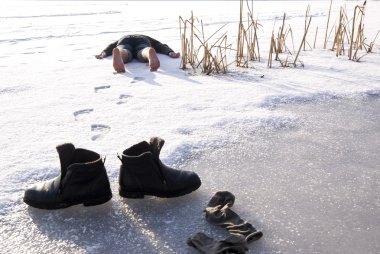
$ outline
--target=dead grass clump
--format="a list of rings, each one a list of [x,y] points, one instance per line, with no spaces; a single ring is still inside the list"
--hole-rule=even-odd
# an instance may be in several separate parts
[[[194,19],[193,12],[191,12],[191,16],[188,20],[184,20],[180,15],[179,20],[180,29],[181,41],[181,67],[183,70],[187,69],[187,64],[191,64],[189,65],[193,67],[195,66],[195,60],[196,56],[194,46]],[[188,31],[188,27],[190,27],[190,31]]]
[[[240,18],[239,23],[238,34],[236,60],[236,66],[241,67],[248,67],[248,62],[257,60],[260,61],[260,52],[258,39],[257,32],[259,26],[258,22],[254,20],[253,15],[253,0],[251,0],[251,5],[249,5],[249,1],[247,0],[246,1],[248,12],[247,14],[248,18],[247,22],[247,26],[245,27],[243,22],[244,0],[240,0]]]
[[[277,34],[277,38],[275,40],[274,31],[272,31],[272,34],[270,42],[270,48],[269,52],[268,63],[267,65],[270,69],[272,66],[273,56],[271,55],[275,54],[275,60],[280,62],[281,66],[286,67],[290,66],[289,65],[289,54],[291,55],[292,54],[288,47],[286,45],[286,39],[289,33],[292,35],[292,43],[293,41],[293,37],[291,28],[284,30],[285,25],[286,13],[284,13],[282,22],[282,26],[280,26]],[[283,53],[288,53],[285,60],[282,60],[279,55]],[[293,46],[293,52],[294,50],[294,44]]]
[[[348,56],[349,60],[355,61],[359,61],[361,58],[370,53],[373,52],[373,47],[377,37],[378,32],[373,41],[368,44],[366,43],[366,39],[364,35],[364,22],[366,1],[364,1],[363,5],[359,5],[355,6],[353,16],[352,18],[348,18],[347,12],[341,7],[339,15],[339,19],[338,24],[335,28],[335,36],[331,50],[335,51],[336,56],[345,55],[346,47],[348,47]],[[362,50],[364,50],[364,54],[359,55]],[[330,11],[331,9],[331,3],[330,5]],[[325,39],[326,44],[327,39]]]
[[[221,34],[221,30],[226,26],[224,25],[214,32],[210,37],[206,38],[204,30],[203,21],[195,18],[191,12],[191,17],[185,20],[180,15],[179,19],[181,42],[181,54],[182,52],[181,67],[183,70],[187,69],[188,63],[194,71],[200,68],[202,73],[209,75],[213,73],[226,73],[228,65],[227,60],[227,51],[231,49],[231,44],[227,44],[227,32]],[[217,38],[212,43],[211,40],[217,36]]]
[[[339,18],[339,22],[335,32],[334,42],[333,43],[332,50],[336,52],[336,56],[342,55],[344,54],[345,46],[345,35],[348,41],[349,41],[348,29],[347,28],[348,24],[348,20],[347,15],[344,9],[341,6]]]
[[[364,40],[365,40],[364,35],[364,23],[365,9],[366,1],[363,2],[365,3],[361,6],[357,5],[354,10],[354,14],[352,24],[352,29],[350,45],[348,56],[350,61],[351,60],[358,61],[361,57],[357,57],[358,50],[363,48]],[[356,27],[356,21],[359,20],[359,21]],[[355,34],[356,36],[354,40],[354,38]],[[354,52],[353,54],[353,50],[355,50]]]
[[[294,43],[293,32],[290,26],[287,30],[285,27],[286,13],[284,13],[282,21],[282,26],[280,26],[277,34],[277,38],[275,40],[275,34],[272,30],[272,36],[270,41],[270,45],[268,61],[267,67],[271,68],[272,66],[273,57],[272,54],[275,54],[275,60],[280,62],[282,67],[296,67],[298,62],[299,66],[303,66],[303,62],[298,59],[299,53],[302,48],[305,44],[307,32],[308,32],[311,20],[311,16],[308,16],[309,8],[308,6],[307,15],[308,19],[306,25],[303,38],[298,52],[295,58],[293,55],[295,54]],[[291,36],[292,51],[288,46],[287,43],[289,40],[287,39],[290,34]],[[285,53],[287,56],[280,56]]]

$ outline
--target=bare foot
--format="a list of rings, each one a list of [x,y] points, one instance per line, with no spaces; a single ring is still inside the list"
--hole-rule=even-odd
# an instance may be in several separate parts
[[[177,52],[170,52],[169,55],[171,58],[177,58],[181,55],[180,54],[179,52],[175,53]]]
[[[148,56],[149,62],[150,71],[157,71],[157,70],[160,66],[160,62],[157,56],[156,52],[153,48],[149,48],[148,52]]]
[[[123,60],[119,49],[118,48],[114,48],[113,51],[113,66],[116,72],[119,73],[125,72],[125,68]]]

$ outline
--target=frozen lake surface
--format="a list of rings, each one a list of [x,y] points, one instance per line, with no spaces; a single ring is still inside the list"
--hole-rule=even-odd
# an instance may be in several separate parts
[[[251,244],[252,253],[379,253],[380,246],[377,240],[380,236],[380,160],[379,156],[380,146],[380,98],[376,98],[338,99],[302,104],[282,105],[278,110],[284,110],[293,113],[297,120],[290,124],[252,132],[247,128],[240,141],[224,148],[205,152],[199,159],[191,161],[186,169],[199,168],[205,176],[203,190],[211,193],[222,188],[238,194],[233,210],[264,231],[264,238]]]
[[[280,106],[273,111],[285,111],[293,115],[297,120],[285,125],[253,130],[248,127],[240,133],[242,138],[234,143],[214,150],[205,149],[191,155],[180,164],[180,169],[196,171],[200,176],[203,184],[199,190],[187,196],[171,199],[149,197],[141,200],[123,199],[117,193],[118,184],[112,183],[114,197],[109,203],[94,207],[84,207],[80,205],[57,211],[46,211],[28,207],[21,202],[1,214],[2,230],[2,250],[6,253],[101,253],[197,253],[186,245],[186,239],[197,232],[203,232],[217,239],[226,238],[226,231],[206,223],[202,210],[216,191],[227,190],[235,194],[236,198],[233,210],[265,234],[260,240],[249,245],[251,253],[378,253],[380,249],[378,241],[380,234],[380,161],[378,154],[380,147],[380,118],[378,113],[380,99],[376,96],[351,99],[338,99]]]

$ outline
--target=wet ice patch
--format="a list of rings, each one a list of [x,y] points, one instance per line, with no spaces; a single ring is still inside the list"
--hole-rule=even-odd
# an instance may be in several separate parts
[[[285,104],[300,104],[310,102],[314,102],[332,99],[337,99],[342,96],[335,95],[337,94],[325,93],[316,93],[314,94],[305,94],[301,96],[283,96],[285,95],[268,96],[263,102],[259,104],[260,107],[269,109],[273,109]]]

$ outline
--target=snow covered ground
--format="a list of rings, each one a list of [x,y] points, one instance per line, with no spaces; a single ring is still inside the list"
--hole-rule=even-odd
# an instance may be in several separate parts
[[[275,173],[275,159],[262,152],[262,157],[236,156],[243,166],[219,172],[226,180],[215,178],[212,156],[205,162],[208,152],[225,153],[224,147],[244,150],[240,144],[247,144],[245,139],[264,141],[269,134],[261,134],[262,130],[269,129],[280,135],[284,130],[296,133],[309,114],[300,114],[293,108],[278,111],[277,106],[289,103],[310,108],[308,102],[316,101],[321,104],[320,110],[330,106],[338,112],[348,112],[328,100],[339,98],[355,101],[380,95],[379,54],[379,42],[375,45],[373,54],[366,55],[360,63],[348,61],[347,56],[336,58],[333,52],[323,49],[324,31],[327,20],[329,1],[256,1],[254,12],[262,25],[259,33],[262,61],[253,63],[254,68],[246,69],[231,67],[229,74],[216,76],[191,75],[179,69],[180,60],[160,55],[161,67],[158,72],[150,72],[144,64],[133,62],[127,65],[127,73],[114,75],[110,59],[97,60],[93,57],[111,42],[128,33],[147,34],[180,51],[178,16],[189,17],[191,9],[202,20],[209,35],[226,23],[230,41],[235,44],[239,17],[239,3],[235,1],[133,1],[129,2],[75,1],[1,1],[0,6],[0,162],[0,252],[13,253],[180,253],[194,252],[186,244],[187,237],[201,230],[216,237],[222,237],[224,232],[207,225],[203,218],[202,211],[210,198],[217,190],[230,189],[237,197],[237,213],[264,231],[264,238],[250,246],[254,253],[359,253],[379,253],[380,247],[377,243],[379,228],[379,162],[373,154],[378,146],[375,138],[368,150],[370,160],[362,176],[358,167],[353,167],[347,174],[340,167],[338,177],[331,168],[325,175],[317,162],[323,157],[322,149],[310,159],[309,169],[319,171],[292,178],[294,182],[281,181],[282,174],[288,176],[289,165]],[[103,206],[85,208],[78,206],[58,211],[45,211],[27,207],[22,201],[23,192],[29,184],[53,178],[59,171],[59,162],[54,146],[64,142],[73,142],[76,146],[93,150],[107,157],[106,165],[115,197]],[[163,161],[172,166],[195,171],[202,177],[203,184],[199,190],[187,196],[170,200],[154,198],[142,200],[127,200],[119,198],[117,191],[119,161],[115,155],[126,148],[152,136],[159,136],[167,140],[162,152]],[[316,49],[301,52],[300,56],[305,68],[266,68],[271,31],[281,25],[283,12],[287,13],[287,24],[291,25],[295,38],[295,45],[299,45],[303,32],[304,14],[309,3],[313,17],[308,41],[313,42],[315,30],[319,27]],[[379,29],[380,19],[377,12],[380,2],[368,1],[366,9],[365,34],[371,42]],[[355,207],[346,202],[324,217],[319,214],[324,204],[333,205],[344,189],[355,198]],[[262,178],[246,177],[247,162],[261,159],[267,162],[259,167],[264,173],[268,164],[270,172],[259,174]],[[316,196],[306,201],[293,186],[304,186],[304,192],[311,195],[312,191],[340,190],[331,196],[324,192],[319,200]],[[358,106],[359,114],[367,114],[368,123],[380,123],[376,110],[367,113],[366,107],[379,106],[378,102]],[[333,2],[332,23],[338,15],[340,6],[346,6],[350,15],[357,1]],[[283,137],[280,151],[287,151],[287,157],[300,158],[300,151],[292,148]],[[281,202],[291,197],[305,205],[291,215],[292,209]],[[309,229],[314,221],[319,221],[318,230],[329,229],[324,235],[338,238],[325,240],[322,233],[313,234]],[[287,224],[283,211],[296,218],[311,218],[307,221],[294,219]],[[331,175],[329,183],[337,188],[315,185]],[[275,197],[276,189],[286,192],[286,199],[264,198]],[[294,229],[295,222],[300,232],[293,231],[287,239],[285,231]],[[340,221],[333,228],[328,215]],[[371,129],[374,137],[380,136],[376,125]],[[328,133],[334,133],[332,125],[324,125]],[[323,118],[316,117],[313,122],[323,124]],[[250,185],[259,181],[261,191]],[[341,211],[349,211],[347,216],[339,216]],[[346,164],[348,157],[338,157]],[[351,107],[354,111],[357,105],[352,101]],[[355,219],[362,223],[352,224]]]

